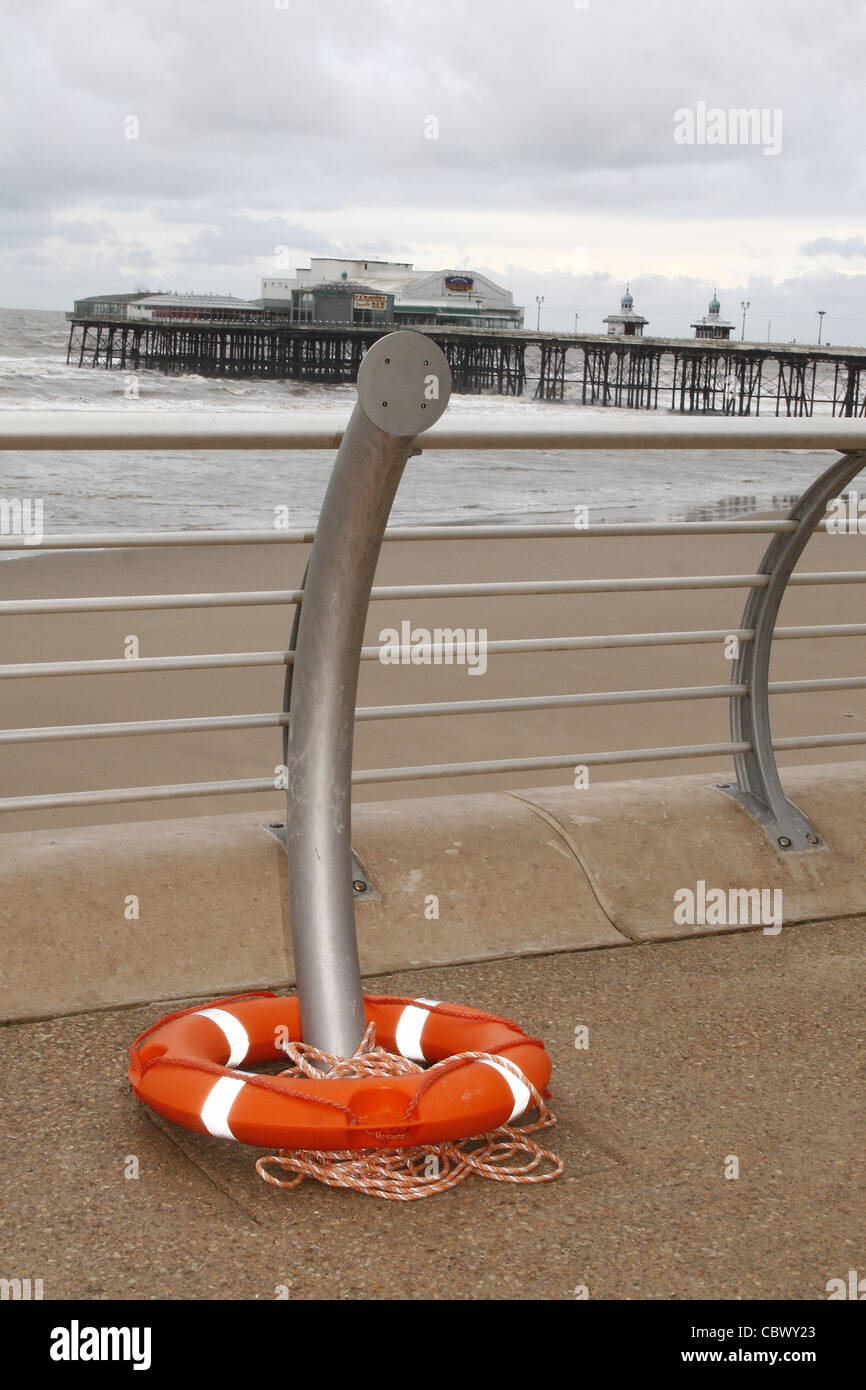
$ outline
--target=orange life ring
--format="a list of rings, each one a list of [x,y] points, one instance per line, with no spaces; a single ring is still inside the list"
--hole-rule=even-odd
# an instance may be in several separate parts
[[[265,992],[250,996],[237,996],[170,1015],[150,1028],[132,1043],[129,1076],[135,1095],[150,1108],[188,1130],[221,1136],[259,1147],[295,1149],[341,1150],[429,1144],[471,1137],[514,1122],[532,1105],[529,1083],[543,1093],[552,1067],[542,1043],[508,1020],[462,1006],[423,999],[365,996],[366,1021],[375,1023],[378,1046],[429,1066],[419,1073],[328,1080],[262,1075],[240,1069],[245,1065],[280,1059],[283,1045],[301,1039],[298,1000]],[[483,1060],[457,1058],[464,1051],[494,1054]]]

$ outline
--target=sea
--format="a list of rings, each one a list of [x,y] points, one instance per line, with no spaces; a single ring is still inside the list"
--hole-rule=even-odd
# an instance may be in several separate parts
[[[577,505],[588,507],[590,522],[712,520],[786,509],[826,465],[826,455],[804,451],[500,451],[469,453],[434,451],[410,460],[392,512],[392,525],[572,522]],[[3,452],[0,497],[42,499],[45,532],[271,528],[277,507],[288,507],[291,527],[314,526],[333,460],[327,452],[57,452]],[[138,399],[127,399],[129,376],[121,371],[66,365],[68,325],[63,312],[0,309],[0,410],[186,412],[344,411],[347,420],[355,399],[354,386],[271,380],[230,380],[142,371],[133,377]],[[519,422],[544,418],[551,405],[531,399],[484,394],[452,396],[448,417],[478,417]],[[646,413],[580,405],[573,386],[555,409],[603,415]]]

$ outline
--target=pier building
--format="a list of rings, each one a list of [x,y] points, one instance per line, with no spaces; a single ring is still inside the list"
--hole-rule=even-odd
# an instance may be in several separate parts
[[[282,304],[271,301],[266,310],[270,315],[284,307],[292,322],[301,324],[394,325],[394,295],[370,284],[351,280],[344,274],[341,279],[304,283],[291,289],[289,299]]]
[[[129,294],[103,294],[75,300],[74,314],[78,317],[118,321],[141,322],[253,323],[263,321],[262,305],[254,301],[244,300],[231,295],[211,294],[183,294],[171,292],[138,292]]]
[[[626,291],[621,300],[620,312],[608,315],[603,321],[607,326],[608,336],[642,337],[644,328],[648,322],[646,318],[636,313],[634,309],[634,299],[627,284]]]
[[[298,293],[311,294],[325,285],[346,282],[361,282],[369,294],[385,295],[393,302],[393,319],[385,320],[399,326],[428,327],[441,325],[465,326],[488,330],[508,331],[523,328],[523,308],[515,305],[512,292],[475,270],[449,269],[427,272],[418,271],[410,263],[355,259],[313,258],[309,266],[297,268],[293,276],[263,278],[261,304],[267,310],[295,310]],[[314,323],[327,321],[315,316],[315,306],[305,301],[314,310],[314,317],[297,320]]]
[[[734,323],[721,319],[721,306],[715,290],[709,305],[707,314],[690,326],[695,330],[695,337],[699,339],[706,339],[729,340],[734,327]]]

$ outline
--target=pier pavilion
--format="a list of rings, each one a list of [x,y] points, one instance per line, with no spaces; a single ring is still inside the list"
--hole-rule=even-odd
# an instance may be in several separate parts
[[[715,290],[708,307],[708,313],[691,325],[695,332],[695,337],[699,339],[706,339],[729,340],[734,327],[734,323],[721,319],[721,306]]]
[[[627,284],[626,291],[621,300],[620,312],[609,315],[602,321],[608,326],[608,336],[642,337],[644,328],[648,322],[646,318],[636,313],[634,309],[634,299]]]
[[[310,294],[319,285],[344,281],[362,281],[369,293],[387,296],[393,303],[393,321],[396,326],[428,327],[449,325],[501,331],[523,328],[523,308],[514,304],[512,292],[476,270],[454,268],[428,272],[417,271],[410,263],[312,257],[309,267],[298,267],[292,277],[268,277],[262,280],[261,304],[267,311],[296,306],[298,294]],[[304,321],[320,322],[318,317]]]

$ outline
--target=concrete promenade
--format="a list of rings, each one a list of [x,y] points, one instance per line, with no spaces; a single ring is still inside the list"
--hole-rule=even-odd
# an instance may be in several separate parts
[[[269,1188],[254,1173],[256,1151],[181,1131],[147,1116],[126,1081],[127,1047],[137,1032],[169,1010],[164,1004],[10,1024],[0,1030],[3,1122],[0,1140],[0,1275],[43,1279],[45,1298],[273,1299],[280,1285],[297,1299],[573,1299],[580,1285],[600,1300],[825,1299],[827,1280],[866,1270],[863,1146],[866,1094],[862,1065],[862,1011],[866,988],[866,917],[786,927],[776,936],[753,930],[574,952],[413,971],[366,981],[371,990],[455,1000],[503,1013],[544,1038],[554,1063],[552,1104],[560,1120],[550,1143],[567,1161],[563,1179],[537,1188],[518,1188],[471,1179],[455,1191],[406,1207],[307,1184],[291,1194]],[[577,1025],[589,1028],[589,1048],[574,1047]],[[131,1155],[138,1159],[139,1178],[125,1178]]]

